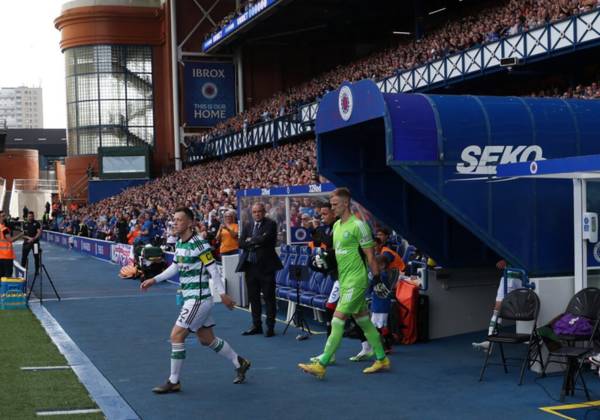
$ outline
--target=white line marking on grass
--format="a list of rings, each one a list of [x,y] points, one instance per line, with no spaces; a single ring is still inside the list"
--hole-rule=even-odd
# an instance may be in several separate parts
[[[61,370],[70,369],[73,367],[66,365],[68,366],[47,366],[27,367],[21,367],[20,369],[24,371],[33,371],[54,370]]]
[[[71,297],[61,298],[61,301],[78,301],[85,300],[108,299],[136,298],[154,297],[161,296],[172,296],[172,293],[163,293],[147,294],[143,294],[140,292],[139,294],[131,295],[95,296],[83,297]],[[43,298],[44,302],[53,302],[58,301],[58,298]],[[39,298],[30,298],[30,303],[39,303]]]
[[[48,416],[69,415],[89,414],[94,413],[100,413],[103,411],[99,409],[76,409],[72,410],[67,410],[45,411],[38,411],[36,416]]]
[[[65,357],[80,381],[89,392],[91,397],[96,403],[106,417],[112,420],[139,420],[139,416],[135,412],[121,396],[90,360],[79,348],[50,313],[42,305],[30,305],[30,309],[40,321],[45,330],[59,350]]]

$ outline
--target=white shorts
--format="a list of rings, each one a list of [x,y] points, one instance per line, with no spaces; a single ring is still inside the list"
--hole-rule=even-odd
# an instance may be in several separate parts
[[[327,303],[335,303],[339,301],[340,295],[339,291],[340,289],[338,280],[336,280],[333,285]]]
[[[515,278],[509,277],[507,280],[507,294],[519,288],[522,288],[522,280],[519,278]],[[503,300],[505,296],[505,292],[504,279],[501,277],[497,292],[496,301],[499,302]]]
[[[382,328],[387,327],[388,315],[388,313],[372,313],[371,316],[371,320],[375,327],[378,328]]]
[[[185,328],[192,332],[196,332],[199,328],[208,328],[213,327],[215,323],[211,315],[211,311],[213,306],[213,302],[210,298],[202,301],[190,300],[185,301],[180,313],[175,324],[181,328]]]

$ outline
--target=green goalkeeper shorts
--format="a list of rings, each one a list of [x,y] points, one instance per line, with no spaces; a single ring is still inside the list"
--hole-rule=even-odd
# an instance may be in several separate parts
[[[340,286],[340,297],[336,309],[336,311],[343,313],[347,315],[352,315],[367,311],[367,301],[365,296],[366,288],[354,287],[346,287]]]

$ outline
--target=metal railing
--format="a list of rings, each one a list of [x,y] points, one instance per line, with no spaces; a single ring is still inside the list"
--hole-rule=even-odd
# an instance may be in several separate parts
[[[594,10],[587,13],[550,23],[498,40],[485,43],[454,54],[449,55],[408,70],[400,70],[394,75],[375,82],[382,93],[398,93],[424,91],[461,82],[470,79],[502,71],[501,60],[507,58],[514,58],[519,65],[528,64],[582,49],[600,45],[600,10]],[[206,140],[197,149],[203,153],[188,153],[188,163],[195,163],[205,159],[223,156],[262,144],[272,143],[312,131],[318,110],[318,101],[302,106],[293,113],[268,122],[256,124],[243,131],[228,134]],[[294,129],[286,131],[293,120],[296,125]]]
[[[6,190],[6,179],[2,178],[0,178],[0,210],[4,209],[4,202]]]
[[[87,174],[85,174],[79,179],[74,184],[66,193],[66,198],[65,196],[67,202],[87,202],[87,198],[81,198],[81,196],[86,194],[88,189],[89,184],[89,178]]]
[[[187,163],[193,163],[198,162],[208,158],[226,155],[241,150],[271,144],[275,145],[280,140],[292,138],[312,131],[312,126],[299,121],[296,114],[289,114],[275,119],[271,121],[260,123],[249,127],[245,130],[216,138],[206,142],[191,144],[188,150]]]
[[[58,192],[58,184],[57,180],[41,179],[13,179],[13,192],[20,191],[40,191],[56,193]]]

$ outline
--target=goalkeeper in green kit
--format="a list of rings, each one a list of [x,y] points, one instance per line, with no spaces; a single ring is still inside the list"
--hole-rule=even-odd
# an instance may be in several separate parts
[[[372,323],[370,319],[365,295],[369,284],[368,271],[362,254],[366,255],[366,260],[373,275],[373,282],[375,291],[381,285],[379,279],[379,271],[374,254],[375,244],[369,226],[364,222],[355,217],[350,211],[351,197],[349,190],[345,188],[338,188],[332,194],[330,200],[332,210],[339,219],[333,226],[333,245],[337,267],[340,289],[340,298],[331,325],[331,333],[326,343],[324,351],[316,362],[297,365],[305,372],[311,374],[321,379],[325,376],[326,368],[339,346],[343,336],[345,321],[351,315],[363,331],[376,356],[376,360],[373,365],[362,371],[367,374],[374,373],[390,369],[390,361],[386,356],[378,331]]]

